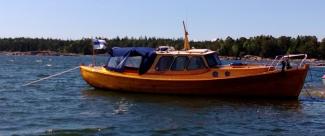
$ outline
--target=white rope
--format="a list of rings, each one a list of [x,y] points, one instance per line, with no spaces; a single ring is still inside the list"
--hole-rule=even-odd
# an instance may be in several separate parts
[[[53,75],[51,75],[47,77],[42,78],[38,80],[33,81],[23,85],[24,86],[26,86],[39,82],[53,77],[58,76],[65,73],[69,72],[78,68],[80,67],[78,66],[76,67],[75,67],[71,69],[63,71],[64,72],[57,73]]]

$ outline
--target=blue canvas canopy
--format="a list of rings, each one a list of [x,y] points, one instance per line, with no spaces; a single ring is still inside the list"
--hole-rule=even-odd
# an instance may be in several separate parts
[[[117,47],[113,47],[110,53],[111,57],[121,57],[123,58],[120,64],[116,67],[106,67],[111,70],[120,72],[124,71],[124,66],[126,61],[128,57],[137,56],[141,56],[142,58],[142,60],[139,69],[139,74],[144,74],[151,66],[154,61],[155,57],[156,57],[155,48],[141,47],[127,47],[123,48]]]

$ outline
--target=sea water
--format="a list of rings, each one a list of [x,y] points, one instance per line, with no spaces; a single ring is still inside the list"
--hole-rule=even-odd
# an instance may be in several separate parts
[[[0,135],[90,135],[215,135],[325,135],[325,99],[323,95],[325,87],[320,76],[324,74],[322,68],[313,68],[309,73],[306,85],[307,92],[303,91],[298,100],[277,100],[241,98],[203,97],[185,96],[121,93],[94,89],[83,81],[78,70],[56,77],[23,87],[24,84],[77,66],[82,63],[87,64],[92,62],[92,56],[55,56],[50,57],[40,56],[0,56]],[[104,64],[106,57],[97,57],[97,64]]]

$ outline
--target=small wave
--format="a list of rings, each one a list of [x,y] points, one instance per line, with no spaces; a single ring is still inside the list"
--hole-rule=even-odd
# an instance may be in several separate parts
[[[110,128],[82,128],[84,129],[80,128],[82,129],[50,129],[46,130],[43,134],[42,132],[41,135],[46,135],[44,136],[49,135],[95,135],[102,134],[102,131]]]
[[[58,135],[63,134],[92,134],[97,132],[101,130],[100,128],[88,128],[84,129],[59,129],[57,130],[53,129],[49,129],[45,132],[48,134],[54,134]]]
[[[115,107],[116,107],[114,111],[113,110],[113,114],[122,114],[126,112],[127,112],[130,107],[131,105],[132,107],[132,104],[128,104],[130,103],[124,99],[126,98],[122,98],[121,100],[116,103]]]
[[[41,78],[46,77],[51,75],[45,74],[38,74],[37,77]]]
[[[42,63],[44,61],[40,60],[36,60],[37,63]]]
[[[320,99],[325,99],[325,91],[321,90],[305,90],[301,92],[301,96],[306,97],[308,97]]]

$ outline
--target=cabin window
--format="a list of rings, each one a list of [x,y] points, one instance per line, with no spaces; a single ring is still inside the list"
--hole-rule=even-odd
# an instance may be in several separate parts
[[[128,57],[128,59],[126,61],[124,66],[128,68],[135,69],[139,69],[141,64],[142,57],[140,56],[135,56],[133,57]]]
[[[155,68],[157,71],[165,71],[169,70],[170,67],[174,59],[174,57],[172,56],[162,56],[159,60]]]
[[[124,67],[132,69],[139,69],[140,65],[141,65],[142,57],[140,56],[136,56],[132,57],[127,57],[129,58],[121,57],[110,57],[107,64],[107,67],[112,68],[120,68]]]
[[[123,59],[123,57],[110,57],[108,62],[107,66],[111,68],[117,68],[119,66]]]
[[[210,68],[211,67],[215,67],[222,64],[221,63],[221,62],[217,54],[215,53],[211,54],[209,54],[205,56],[205,58]]]
[[[202,58],[198,56],[194,56],[190,58],[189,63],[187,67],[188,70],[194,70],[201,69],[205,68],[204,62]]]
[[[185,68],[189,60],[189,58],[185,56],[180,56],[176,57],[172,65],[171,70],[174,71],[183,71]]]

